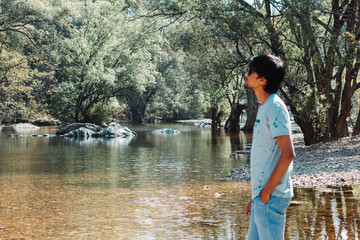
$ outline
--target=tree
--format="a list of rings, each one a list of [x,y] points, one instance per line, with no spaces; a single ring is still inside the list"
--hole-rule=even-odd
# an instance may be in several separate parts
[[[210,103],[214,126],[218,121],[216,112],[223,112],[216,109],[219,104],[220,99],[227,99],[230,109],[230,115],[228,121],[227,128],[233,131],[239,131],[239,117],[245,107],[242,102],[242,96],[245,92],[241,85],[241,81],[244,70],[249,59],[255,50],[260,46],[257,42],[261,42],[261,29],[256,27],[259,19],[253,16],[247,11],[236,1],[166,1],[152,1],[152,11],[145,17],[160,17],[169,18],[174,21],[187,22],[179,32],[177,39],[183,46],[184,50],[189,54],[192,76],[195,85],[208,92],[211,97]]]
[[[33,117],[37,104],[31,94],[33,90],[35,82],[32,76],[33,76],[32,72],[28,65],[28,59],[24,56],[14,51],[10,50],[3,46],[0,50],[0,102],[2,103],[0,107],[0,120],[5,120],[8,122],[15,122],[19,119],[27,119]]]
[[[151,74],[137,77],[140,78],[150,78],[141,88],[121,91],[119,93],[119,100],[126,99],[128,103],[133,116],[133,122],[141,123],[145,121],[145,118],[151,119],[174,120],[182,118],[189,118],[189,116],[197,116],[199,111],[198,107],[201,103],[203,94],[193,88],[189,89],[188,81],[189,77],[184,68],[184,53],[172,39],[173,34],[177,27],[181,27],[181,25],[165,18],[148,15],[156,14],[152,7],[152,3],[137,1],[128,5],[128,10],[129,14],[132,19],[131,22],[137,22],[142,26],[138,38],[143,42],[141,51],[150,54],[150,58],[147,62],[152,64],[149,69]]]
[[[115,80],[115,75],[113,70],[105,64],[105,57],[109,50],[108,45],[113,33],[113,28],[118,23],[118,19],[108,17],[111,13],[114,14],[114,10],[110,4],[102,1],[91,3],[85,1],[83,6],[79,1],[80,16],[74,16],[70,26],[70,37],[64,40],[60,49],[61,61],[57,70],[56,76],[59,83],[59,86],[52,99],[53,108],[52,111],[55,116],[68,121],[91,121],[88,114],[90,109],[98,103],[105,102],[112,96],[111,93]],[[66,116],[72,118],[63,118]]]
[[[260,104],[257,99],[253,90],[249,89],[247,89],[247,119],[245,124],[241,130],[245,132],[252,132],[253,130],[256,119],[256,117]]]
[[[2,0],[0,3],[0,10],[1,8],[0,17],[0,44],[5,45],[10,48],[15,48],[19,49],[23,47],[24,44],[33,43],[35,44],[40,36],[36,30],[35,31],[36,27],[40,28],[40,25],[45,22],[46,18],[42,13],[42,9],[37,8],[32,4],[24,1],[18,0]]]
[[[0,2],[0,51],[1,57],[0,62],[1,82],[0,90],[2,97],[2,109],[0,113],[6,120],[10,121],[18,119],[30,119],[35,117],[40,112],[44,110],[42,96],[38,94],[41,90],[42,80],[50,78],[52,74],[51,70],[44,71],[44,67],[48,65],[43,57],[45,43],[49,33],[53,30],[52,25],[53,19],[49,16],[56,16],[56,12],[49,13],[52,9],[48,9],[48,2],[40,4],[35,1],[30,2],[18,0],[13,1],[5,0]],[[50,59],[51,54],[46,53],[47,59]]]
[[[320,3],[308,0],[303,2],[293,1],[284,1],[284,7],[280,11],[288,25],[288,30],[283,36],[284,50],[286,47],[290,73],[286,85],[288,92],[283,92],[289,103],[296,122],[301,127],[307,145],[315,143],[331,137],[340,137],[348,135],[347,122],[351,109],[351,99],[356,90],[360,88],[360,84],[357,79],[360,66],[360,52],[357,44],[360,38],[358,34],[360,25],[356,20],[359,12],[359,5],[356,0],[340,2],[334,0]]]
[[[187,58],[181,49],[176,49],[176,44],[174,45],[170,42],[168,37],[166,37],[163,42],[161,49],[158,53],[156,59],[156,70],[159,74],[156,79],[156,91],[151,102],[148,107],[147,112],[148,118],[155,119],[161,119],[165,121],[171,121],[183,119],[197,118],[202,113],[204,108],[203,103],[203,93],[197,89],[191,87],[189,79],[189,75],[187,71],[185,62]],[[167,35],[165,31],[164,36]]]
[[[290,108],[296,122],[304,133],[305,144],[309,145],[333,137],[348,136],[347,123],[351,108],[351,98],[360,85],[357,79],[360,65],[358,48],[359,34],[359,24],[356,18],[359,11],[358,0],[340,2],[336,0],[322,2],[310,0],[300,2],[287,0],[279,1],[264,0],[264,9],[257,9],[246,1],[238,0],[247,12],[262,22],[261,26],[264,31],[262,43],[274,54],[280,56],[286,60],[288,74],[281,92]]]
[[[157,23],[152,21],[145,21],[141,19],[129,19],[126,23],[127,27],[130,27],[128,32],[122,36],[122,46],[118,45],[115,47],[112,55],[108,60],[113,62],[113,67],[116,73],[116,90],[115,95],[119,101],[125,101],[129,107],[132,118],[132,123],[139,124],[144,124],[145,122],[146,109],[159,89],[161,75],[157,70],[157,59],[164,40],[161,35],[157,34],[155,30]]]
[[[124,90],[140,91],[144,89],[146,84],[153,79],[151,68],[152,63],[149,60],[150,54],[142,47],[147,39],[142,31],[141,24],[134,22],[130,22],[126,20],[126,15],[122,13],[120,7],[112,4],[107,1],[102,1],[90,2],[86,1],[82,3],[79,1],[80,16],[74,16],[70,24],[70,36],[64,40],[60,50],[61,60],[56,76],[60,84],[58,89],[52,100],[53,107],[52,112],[59,117],[66,117],[68,121],[92,121],[89,111],[97,104],[105,105],[111,97],[118,96]]]

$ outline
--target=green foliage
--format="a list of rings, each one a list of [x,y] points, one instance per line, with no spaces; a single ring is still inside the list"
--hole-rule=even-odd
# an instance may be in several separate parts
[[[53,70],[56,66],[56,55],[51,51],[52,43],[56,41],[54,24],[54,19],[57,15],[57,12],[48,1],[23,1],[19,0],[11,1],[5,0],[0,2],[0,46],[2,57],[2,65],[0,70],[2,73],[2,85],[0,88],[3,98],[4,105],[0,113],[6,121],[13,121],[17,118],[28,119],[38,117],[39,114],[47,114],[47,109],[46,98],[50,96],[51,85],[53,82]],[[16,84],[13,82],[15,77],[11,76],[12,71],[16,73]],[[8,83],[12,87],[7,87]]]
[[[92,121],[89,117],[90,109],[94,109],[95,105],[101,102],[107,101],[113,95],[116,79],[116,73],[111,64],[106,61],[107,56],[113,49],[113,41],[116,35],[121,19],[115,16],[116,11],[111,4],[103,1],[83,5],[79,1],[77,6],[80,11],[80,16],[74,16],[71,23],[69,32],[71,37],[63,40],[60,49],[60,63],[56,75],[57,79],[61,83],[52,100],[53,112],[59,118],[64,118],[68,121]],[[65,101],[68,106],[59,110],[57,106],[61,101]]]
[[[76,100],[77,90],[75,86],[70,82],[65,82],[60,84],[55,92],[56,93],[52,95],[51,100],[52,106],[51,104],[50,112],[53,116],[59,119],[59,120],[68,122],[72,121],[75,117],[74,115],[76,106],[75,107]]]
[[[33,78],[33,73],[29,67],[27,58],[19,53],[12,51],[6,48],[2,48],[0,51],[0,103],[1,101],[0,110],[0,119],[4,119],[8,121],[16,121],[16,119],[29,119],[34,117],[38,106],[33,97],[32,94],[33,89],[36,82]]]
[[[257,48],[257,42],[261,41],[261,34],[260,36],[261,25],[257,19],[244,10],[239,3],[231,1],[200,1],[196,3],[187,3],[193,8],[182,12],[186,19],[195,19],[190,22],[178,30],[178,34],[174,34],[176,41],[183,46],[183,50],[189,54],[187,60],[187,70],[191,75],[191,87],[201,89],[205,96],[209,96],[207,105],[211,108],[214,104],[217,106],[224,100],[228,101],[227,108],[219,109],[219,112],[224,112],[230,109],[231,114],[235,114],[240,108],[245,91],[242,86],[243,74],[246,70],[246,66],[252,50]],[[239,125],[237,121],[232,123]],[[232,129],[238,129],[238,126]]]
[[[189,76],[186,71],[184,62],[186,58],[183,57],[184,53],[180,50],[174,51],[167,43],[163,43],[167,46],[162,49],[166,50],[158,53],[157,62],[157,70],[160,74],[157,80],[157,89],[152,101],[147,110],[147,115],[151,118],[163,119],[167,121],[182,119],[197,118],[204,110],[201,106],[203,102],[199,101],[202,92],[193,90],[189,90]]]
[[[88,122],[92,121],[91,122],[98,125],[102,125],[102,124],[110,122],[110,119],[109,112],[106,111],[106,108],[100,104],[95,104],[97,105],[92,106],[86,114],[89,121],[86,122]],[[84,120],[86,121],[86,119]]]

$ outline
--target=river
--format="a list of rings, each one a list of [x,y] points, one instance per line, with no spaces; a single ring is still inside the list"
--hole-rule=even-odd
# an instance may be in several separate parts
[[[230,136],[222,131],[214,133],[209,129],[204,129],[188,124],[155,124],[140,126],[128,126],[139,135],[131,140],[104,140],[96,139],[88,141],[71,140],[61,137],[31,137],[31,134],[39,134],[56,133],[57,127],[43,127],[39,130],[20,133],[26,136],[14,138],[8,136],[15,131],[10,128],[3,128],[0,134],[0,239],[150,239],[245,239],[249,222],[245,214],[245,206],[249,199],[251,189],[249,183],[229,182],[223,180],[226,175],[240,164],[248,164],[248,152],[251,142],[251,136],[242,133]],[[339,187],[297,188],[287,216],[286,239],[360,239],[360,219],[359,186]],[[152,131],[164,127],[180,130],[180,134],[170,135],[153,134]],[[234,150],[243,154],[233,155]]]

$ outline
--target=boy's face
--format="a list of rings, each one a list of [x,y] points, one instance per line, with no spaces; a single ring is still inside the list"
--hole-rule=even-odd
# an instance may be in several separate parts
[[[266,83],[266,81],[263,77],[259,77],[259,76],[255,71],[251,71],[251,70],[246,74],[245,75],[245,87],[248,88],[255,90],[259,88],[263,89]]]

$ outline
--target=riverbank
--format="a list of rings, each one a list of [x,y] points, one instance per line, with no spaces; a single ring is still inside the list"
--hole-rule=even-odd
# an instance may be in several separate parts
[[[294,166],[292,178],[295,187],[309,187],[325,185],[349,185],[360,184],[360,136],[342,138],[324,143],[320,143],[309,146],[304,146],[302,143],[302,138],[300,134],[295,134],[293,140],[294,138],[295,151],[297,156],[294,162]],[[238,168],[233,170],[227,178],[228,179],[239,181],[250,181],[250,173],[249,166],[241,166]]]
[[[33,124],[33,125],[41,127],[42,126],[61,126],[62,124],[62,122],[60,120],[54,119],[50,117],[43,117],[32,120],[28,120],[20,119],[14,122],[15,121],[0,120],[0,127],[15,126],[13,125],[20,124]]]

